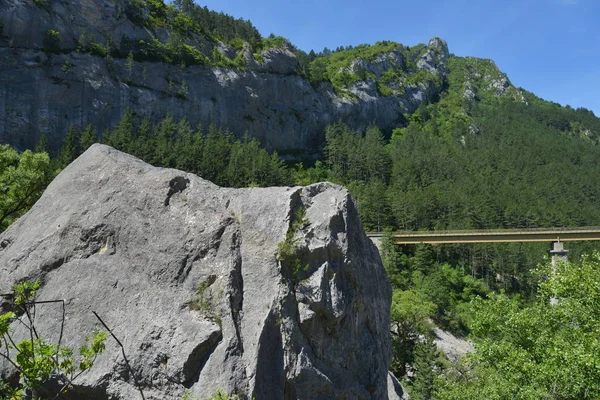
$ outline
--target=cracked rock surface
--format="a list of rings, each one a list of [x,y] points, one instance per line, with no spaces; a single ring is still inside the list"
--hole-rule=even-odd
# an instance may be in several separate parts
[[[63,171],[29,212],[0,236],[0,293],[8,293],[12,285],[21,280],[40,280],[37,300],[66,299],[65,342],[76,349],[99,324],[91,311],[96,311],[119,338],[135,374],[135,379],[126,367],[119,346],[109,337],[106,349],[90,372],[81,375],[68,398],[107,399],[140,399],[136,379],[147,399],[180,399],[184,390],[191,390],[195,396],[209,397],[217,389],[255,399],[388,399],[388,368],[390,360],[389,319],[391,289],[376,248],[363,232],[352,198],[344,188],[328,183],[292,188],[283,187],[236,189],[221,188],[194,175],[171,169],[156,168],[107,146],[96,144]],[[62,309],[59,305],[37,306],[36,321],[39,334],[56,342],[60,329]],[[294,253],[284,261],[278,258],[278,246],[287,236],[292,238]],[[389,398],[397,398],[395,385],[390,384]],[[10,372],[6,365],[1,366],[5,374]],[[293,223],[302,214],[302,223]]]

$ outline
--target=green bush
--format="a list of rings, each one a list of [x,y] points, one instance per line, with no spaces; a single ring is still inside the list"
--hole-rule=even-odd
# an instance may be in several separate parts
[[[392,89],[388,86],[385,85],[381,83],[377,83],[377,90],[379,94],[380,95],[386,97],[392,96],[394,94]]]
[[[217,47],[213,47],[212,57],[213,65],[220,67],[224,67],[226,68],[235,66],[234,62],[228,58],[223,54],[219,51]]]
[[[190,309],[198,311],[205,315],[209,319],[213,321],[222,327],[222,318],[217,307],[219,306],[214,299],[214,295],[210,287],[215,281],[215,277],[209,277],[209,279],[203,281],[199,284],[195,294],[190,304]],[[218,293],[222,293],[220,290]]]
[[[39,282],[24,281],[13,287],[13,310],[0,315],[0,356],[15,368],[19,376],[18,384],[12,385],[6,382],[0,381],[0,397],[4,399],[39,398],[43,395],[58,395],[68,388],[81,373],[90,369],[98,356],[104,351],[107,332],[95,332],[92,338],[85,337],[86,344],[79,349],[80,356],[78,364],[72,348],[49,342],[39,336],[31,316],[35,295],[40,286]],[[28,334],[26,339],[16,343],[12,336],[11,324],[20,319]],[[50,393],[45,386],[50,379],[68,382],[56,393]],[[25,316],[19,317],[16,312]]]
[[[239,54],[239,55],[235,57],[233,61],[233,65],[239,69],[244,69],[247,67],[247,63],[245,58],[244,58],[243,54]]]
[[[65,73],[71,73],[74,67],[74,65],[71,60],[70,58],[67,58],[63,64],[61,68],[61,70]]]
[[[272,36],[267,38],[263,38],[262,43],[262,49],[277,48],[281,48],[281,49],[285,48],[290,44],[289,40],[281,36]]]
[[[35,153],[28,150],[20,154],[8,145],[0,145],[0,232],[4,231],[11,223],[27,211],[37,200],[54,176],[48,154],[44,153]]]
[[[478,298],[471,303],[473,314],[470,324],[476,352],[468,356],[465,363],[438,381],[439,388],[436,398],[452,400],[481,398],[498,399],[600,399],[600,338],[597,334],[600,330],[600,254],[596,253],[592,256],[586,256],[578,263],[561,262],[554,266],[548,263],[534,272],[541,279],[535,298],[528,303],[501,293],[486,299]]]
[[[193,21],[191,17],[178,11],[177,10],[174,14],[171,25],[173,29],[184,37],[189,35],[193,33],[200,33],[200,28],[197,23]]]
[[[246,43],[243,39],[239,37],[235,37],[234,39],[229,42],[229,46],[233,47],[237,52],[238,52],[242,51],[245,43]]]
[[[151,41],[139,40],[138,45],[140,49],[140,53],[136,54],[136,57],[141,60],[159,61],[179,65],[212,65],[211,60],[207,57],[196,47],[186,44],[181,40],[176,38],[170,39],[168,43],[163,43],[154,37]]]
[[[300,239],[296,237],[297,233],[305,226],[309,224],[309,223],[305,216],[305,208],[301,207],[294,214],[289,228],[283,241],[278,244],[278,258],[281,263],[290,269],[293,278],[297,277],[299,273],[308,269],[307,265],[302,265],[300,260],[298,257],[298,244],[300,243]]]
[[[49,29],[45,32],[43,42],[45,49],[52,52],[57,51],[60,49],[60,39],[59,37],[60,33],[55,30]]]

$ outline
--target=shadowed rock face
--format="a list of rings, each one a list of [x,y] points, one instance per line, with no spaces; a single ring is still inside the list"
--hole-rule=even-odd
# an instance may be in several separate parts
[[[38,300],[67,299],[64,341],[78,349],[84,336],[100,325],[91,312],[96,311],[120,339],[147,399],[179,399],[186,388],[200,396],[207,396],[218,389],[260,399],[384,399],[388,397],[388,369],[390,358],[389,325],[390,286],[377,251],[363,231],[352,199],[344,188],[325,182],[304,187],[231,189],[219,187],[196,176],[175,170],[156,168],[104,145],[94,145],[56,178],[33,208],[0,236],[0,293],[7,293],[15,282],[26,279],[42,281]],[[129,399],[139,398],[139,392],[126,368],[119,346],[109,337],[106,350],[95,366],[78,380],[70,398]],[[61,308],[50,305],[37,308],[36,324],[39,334],[57,341],[61,319]],[[292,228],[296,253],[286,262],[277,261],[278,245]],[[301,215],[304,209],[304,222],[294,231],[291,223]]]
[[[407,86],[402,94],[385,97],[378,94],[373,82],[368,80],[347,88],[352,98],[338,96],[330,83],[323,83],[315,88],[304,78],[295,73],[298,63],[294,54],[287,49],[268,49],[261,54],[261,63],[256,62],[246,48],[240,51],[247,63],[246,70],[197,66],[183,68],[158,62],[135,62],[131,66],[123,59],[110,59],[77,52],[78,38],[84,33],[101,44],[109,40],[122,54],[129,54],[128,45],[142,40],[151,41],[156,37],[166,43],[171,33],[162,27],[150,29],[137,25],[128,19],[127,2],[123,0],[47,0],[48,8],[35,6],[31,0],[4,0],[0,5],[0,21],[3,25],[0,40],[0,143],[9,143],[19,148],[32,148],[41,134],[45,134],[52,148],[57,148],[70,126],[83,127],[90,123],[100,132],[116,125],[128,107],[138,114],[155,121],[169,114],[177,118],[186,117],[193,125],[214,123],[241,136],[245,132],[261,141],[269,150],[276,150],[290,158],[306,156],[319,151],[324,141],[324,127],[341,119],[355,129],[363,129],[374,124],[384,129],[396,128],[403,120],[404,114],[413,112],[420,104],[433,98],[442,88],[426,82]],[[418,69],[446,75],[445,62],[448,55],[446,43],[439,39],[433,39],[418,64]],[[401,67],[404,62],[398,53],[383,54],[371,63],[359,59],[352,65],[380,75],[388,69]],[[207,55],[211,54],[213,47],[233,58],[237,54],[234,49],[195,34],[186,41]],[[55,52],[47,52],[44,37],[48,30],[59,32]]]

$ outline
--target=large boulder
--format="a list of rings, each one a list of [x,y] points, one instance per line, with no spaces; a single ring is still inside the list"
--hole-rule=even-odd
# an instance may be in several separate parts
[[[0,236],[0,293],[7,293],[15,283],[24,280],[40,280],[37,300],[67,299],[63,342],[77,349],[83,342],[83,337],[101,326],[91,311],[97,312],[123,345],[134,375],[129,373],[120,348],[112,338],[92,369],[80,377],[67,399],[140,399],[140,388],[147,399],[178,399],[188,389],[196,396],[208,396],[217,390],[257,399],[388,399],[388,368],[390,360],[389,317],[391,290],[377,250],[363,231],[352,199],[344,188],[328,183],[292,188],[281,187],[237,189],[221,188],[196,176],[176,170],[156,168],[104,145],[94,145],[56,178],[33,208]],[[61,306],[40,305],[36,313],[36,331],[50,340],[57,340],[62,322]],[[397,385],[390,384],[390,396],[397,399]],[[5,375],[10,371],[5,363],[2,367]]]

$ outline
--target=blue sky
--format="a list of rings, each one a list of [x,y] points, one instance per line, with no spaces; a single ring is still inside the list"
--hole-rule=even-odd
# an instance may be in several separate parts
[[[391,40],[407,45],[427,42],[431,37],[439,36],[448,42],[450,52],[460,56],[473,56],[493,59],[514,84],[528,90],[545,99],[574,107],[586,107],[600,117],[600,0],[414,0],[410,1],[356,0],[307,0],[298,2],[267,0],[196,0],[200,5],[238,17],[251,20],[264,36],[272,33],[286,37],[299,48],[306,50],[374,42],[381,40]]]

